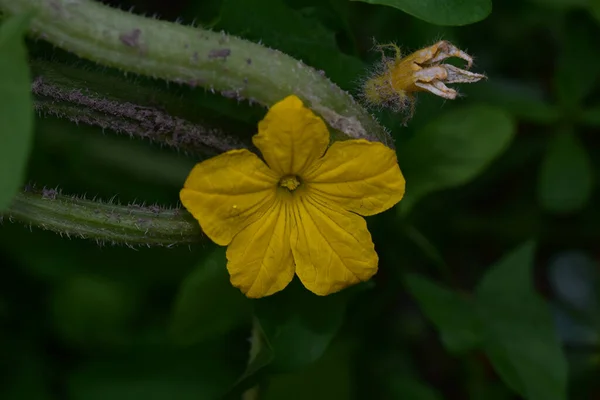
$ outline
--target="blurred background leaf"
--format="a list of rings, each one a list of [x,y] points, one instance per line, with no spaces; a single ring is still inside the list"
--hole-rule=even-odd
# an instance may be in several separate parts
[[[589,55],[600,51],[600,47],[588,33],[587,27],[583,24],[579,24],[574,21],[567,26],[561,45],[562,48],[558,56],[555,75],[556,96],[559,103],[564,107],[578,107],[594,89],[598,87],[600,75],[600,58],[594,57]]]
[[[353,293],[361,289],[361,285],[324,297],[319,296],[307,291],[296,278],[284,291],[270,297],[254,301],[256,316],[267,341],[272,348],[274,359],[270,367],[274,370],[280,372],[289,372],[306,367],[320,358],[336,335],[343,323],[347,305]]]
[[[474,307],[467,298],[416,275],[407,276],[407,285],[410,292],[416,299],[428,318],[438,329],[445,347],[451,352],[458,353],[464,353],[480,345],[483,339],[482,326],[474,312]]]
[[[445,346],[451,351],[463,351],[478,345],[483,349],[498,373],[511,388],[527,399],[535,400],[550,399],[563,400],[567,398],[567,364],[556,333],[550,311],[544,301],[535,293],[531,280],[534,252],[534,243],[527,243],[509,254],[489,269],[479,284],[470,303],[460,301],[460,296],[421,278],[411,277],[408,282],[411,291],[427,315],[440,331]]]
[[[192,344],[227,333],[231,330],[244,325],[249,326],[251,318],[251,302],[239,290],[231,285],[226,267],[225,247],[214,249],[183,282],[175,304],[171,326],[171,332],[177,341],[188,344]]]
[[[413,16],[421,19],[430,23],[441,25],[453,25],[457,26],[470,24],[481,20],[485,18],[490,14],[492,7],[491,0],[453,0],[449,1],[437,0],[352,0],[354,1],[363,1],[367,3],[384,5],[397,8]]]
[[[497,157],[508,148],[515,132],[513,120],[499,108],[487,106],[471,106],[448,112],[438,117],[428,124],[399,149],[399,162],[407,180],[406,195],[399,207],[403,213],[407,213],[420,198],[431,192],[464,184],[478,175]]]
[[[30,91],[31,79],[27,59],[27,50],[24,43],[24,35],[29,23],[30,15],[17,15],[0,22],[0,124],[2,128],[0,132],[0,211],[6,209],[9,205],[25,179],[26,168],[32,140],[33,126],[33,106]]]
[[[588,154],[575,134],[571,132],[559,132],[550,140],[545,158],[541,167],[539,182],[539,196],[541,204],[547,211],[555,213],[566,213],[579,211],[589,202],[592,192],[594,181],[592,166]]]
[[[534,243],[527,243],[510,253],[490,268],[476,289],[478,315],[484,323],[486,340],[484,348],[493,365],[507,384],[527,399],[535,400],[550,399],[563,400],[567,399],[567,382],[568,376],[566,360],[556,333],[549,308],[534,290],[531,279],[534,256]]]

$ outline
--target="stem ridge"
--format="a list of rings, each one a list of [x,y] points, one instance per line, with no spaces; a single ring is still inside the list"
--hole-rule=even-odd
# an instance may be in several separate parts
[[[212,154],[247,147],[241,141],[226,134],[219,129],[206,127],[169,114],[157,108],[103,98],[93,93],[77,89],[66,90],[51,83],[41,76],[37,76],[34,80],[32,86],[32,91],[36,96],[34,106],[36,111],[68,119],[73,122],[96,126],[113,131],[167,145],[187,153],[198,154]]]
[[[198,224],[188,212],[181,208],[166,208],[155,204],[147,206],[143,204],[134,204],[122,205],[115,202],[113,198],[108,201],[92,200],[81,197],[64,195],[58,188],[47,188],[37,189],[29,184],[25,190],[17,195],[12,204],[5,212],[0,214],[0,219],[7,218],[10,222],[17,221],[68,237],[75,237],[94,240],[99,244],[125,245],[130,247],[141,246],[154,247],[152,246],[169,247],[184,244],[200,243],[205,237]]]

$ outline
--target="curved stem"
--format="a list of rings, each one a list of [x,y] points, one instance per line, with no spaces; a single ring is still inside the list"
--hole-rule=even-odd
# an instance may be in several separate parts
[[[199,243],[204,236],[197,222],[185,210],[177,208],[171,209],[162,208],[156,205],[146,206],[133,204],[121,205],[111,202],[104,202],[63,195],[55,189],[29,189],[17,195],[12,204],[0,217],[15,220],[69,237],[71,236],[95,240],[99,243],[122,244],[129,246],[162,246],[169,247],[181,244]]]
[[[10,13],[35,11],[36,15],[31,24],[31,31],[39,37],[79,56],[111,67],[193,86],[201,86],[238,100],[245,99],[268,106],[291,94],[296,94],[325,119],[331,127],[344,133],[348,137],[378,140],[392,146],[392,138],[353,98],[314,69],[293,58],[275,50],[229,35],[140,16],[109,7],[93,0],[0,0],[0,9]]]

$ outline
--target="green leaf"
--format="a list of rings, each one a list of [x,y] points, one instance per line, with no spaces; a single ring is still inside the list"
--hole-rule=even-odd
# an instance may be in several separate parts
[[[259,41],[266,45],[284,52],[302,60],[307,64],[315,68],[327,71],[328,76],[344,89],[351,89],[355,84],[356,77],[363,72],[365,65],[357,58],[348,55],[341,52],[336,41],[335,33],[327,29],[317,19],[304,17],[301,13],[288,7],[283,0],[225,0],[222,5],[220,20],[216,27],[233,34],[238,34],[250,40]],[[252,18],[247,17],[252,14]]]
[[[542,163],[538,184],[538,196],[543,209],[553,213],[571,213],[581,210],[589,202],[593,187],[593,171],[589,156],[576,135],[570,132],[558,132],[549,142],[545,158]]]
[[[301,368],[314,362],[322,356],[342,325],[347,304],[351,290],[347,290],[331,295],[323,297],[315,295],[304,288],[298,280],[294,280],[284,291],[264,299],[256,300],[255,305],[255,313],[266,338],[273,350],[274,358],[271,366],[274,370],[286,372]]]
[[[534,290],[531,276],[533,267],[534,243],[527,243],[505,257],[489,270],[479,284],[473,298],[468,301],[459,295],[419,277],[409,276],[407,282],[409,289],[419,302],[425,314],[439,329],[446,347],[451,351],[463,351],[476,345],[484,350],[499,375],[510,388],[528,400],[566,400],[567,380],[567,363],[554,327],[554,322],[548,306]]]
[[[455,353],[463,353],[476,347],[482,342],[482,328],[471,304],[468,299],[457,293],[444,288],[424,278],[414,275],[408,275],[406,279],[407,288],[418,302],[423,312],[427,317],[437,328],[440,332],[442,342],[449,351]]]
[[[491,0],[353,0],[372,4],[376,4],[388,6],[401,10],[415,17],[436,25],[454,26],[458,26],[470,24],[483,20],[491,13],[492,8],[492,4]]]
[[[531,277],[533,267],[534,243],[527,243],[514,251],[494,265],[480,283],[476,291],[478,315],[484,327],[485,335],[484,349],[498,373],[511,388],[529,400],[565,400],[567,388],[567,363],[554,327],[554,322],[548,307],[540,296],[535,292]]]
[[[600,74],[600,57],[597,56],[597,50],[596,41],[590,33],[588,25],[581,21],[577,21],[568,25],[568,27],[565,31],[566,36],[562,45],[562,50],[558,55],[554,79],[555,86],[558,103],[569,111],[578,108],[585,98],[596,88]]]
[[[27,51],[22,37],[30,20],[30,14],[13,16],[5,21],[0,25],[0,128],[0,181],[0,211],[6,209],[11,203],[13,196],[17,193],[25,178],[26,169],[32,141],[34,116],[32,98],[30,91],[31,81],[29,68],[27,60]]]
[[[486,274],[478,284],[476,291],[476,296],[491,297],[500,296],[506,293],[509,287],[511,292],[517,295],[528,295],[532,293],[533,285],[531,276],[533,265],[533,259],[535,246],[533,242],[528,242],[515,251],[507,255],[488,270]]]
[[[589,4],[589,10],[590,14],[594,17],[597,23],[600,24],[600,1],[594,0],[590,0],[588,6]]]
[[[179,291],[174,307],[170,329],[172,335],[179,342],[186,344],[192,344],[227,332],[251,321],[251,302],[236,288],[231,285],[226,267],[225,248],[219,247],[210,254],[184,281]]]
[[[274,358],[272,349],[266,338],[264,333],[257,320],[253,321],[252,333],[250,343],[249,361],[244,371],[222,400],[237,400],[241,398],[247,390],[260,384],[266,372],[266,367],[270,365]]]
[[[442,115],[427,125],[399,149],[399,162],[407,181],[406,194],[400,205],[400,211],[406,214],[420,198],[432,192],[462,185],[468,182],[484,171],[487,166],[507,149],[515,133],[514,123],[511,117],[500,108],[480,105],[460,108]]]

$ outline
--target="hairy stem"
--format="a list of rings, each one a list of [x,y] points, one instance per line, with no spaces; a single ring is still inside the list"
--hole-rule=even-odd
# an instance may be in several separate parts
[[[349,137],[376,140],[392,145],[392,138],[353,98],[314,69],[293,58],[275,50],[229,35],[139,16],[109,7],[93,0],[0,0],[0,9],[10,13],[35,11],[36,15],[30,26],[33,34],[81,57],[112,67],[153,77],[195,86],[201,86],[238,100],[245,99],[268,106],[291,94],[296,94],[325,119],[331,127],[342,132]]]
[[[88,90],[72,89],[65,88],[38,75],[32,85],[32,91],[35,95],[34,108],[40,113],[68,119],[73,122],[96,126],[133,137],[145,139],[172,147],[184,152],[194,154],[214,154],[237,148],[248,147],[238,139],[225,134],[219,129],[191,123],[181,118],[172,116],[157,108],[108,99]]]
[[[196,107],[192,110],[187,110],[181,99],[166,92],[145,87],[142,83],[115,78],[104,73],[99,77],[97,72],[84,68],[75,68],[60,63],[37,60],[32,60],[31,65],[35,76],[31,89],[34,95],[35,109],[42,115],[50,115],[60,118],[65,118],[73,122],[90,125],[169,146],[190,154],[214,155],[232,149],[249,147],[236,136],[225,132],[204,121]],[[176,115],[172,115],[170,108],[175,108],[188,114],[194,114],[195,123]],[[107,91],[106,86],[114,89]],[[95,82],[103,79],[101,83]]]
[[[105,202],[63,195],[58,190],[45,188],[41,190],[28,189],[17,195],[12,204],[0,217],[14,220],[58,233],[62,236],[83,238],[95,240],[99,243],[122,244],[129,246],[164,246],[169,247],[181,244],[199,243],[204,236],[198,224],[185,210],[177,208],[167,209],[156,205],[146,206],[133,204],[125,205],[116,204],[111,201]]]

